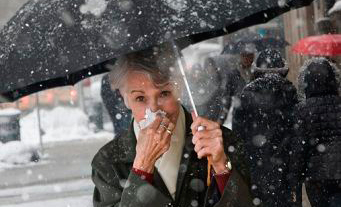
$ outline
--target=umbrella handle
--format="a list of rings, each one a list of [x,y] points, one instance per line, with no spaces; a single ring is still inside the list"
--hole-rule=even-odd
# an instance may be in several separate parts
[[[207,170],[208,168],[207,173],[207,186],[210,186],[211,182],[211,166],[212,168],[211,159],[210,158],[206,158],[208,159]]]
[[[207,186],[210,186],[211,182],[211,170],[212,164],[211,164],[212,162],[210,158],[208,156],[207,161],[208,159],[207,168]],[[198,129],[198,131],[202,131],[206,129],[205,128],[204,126],[199,126]]]

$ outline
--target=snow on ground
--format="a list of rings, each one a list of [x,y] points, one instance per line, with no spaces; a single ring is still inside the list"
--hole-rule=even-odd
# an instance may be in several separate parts
[[[57,183],[53,183],[45,185],[39,185],[29,186],[7,189],[0,190],[0,196],[2,199],[0,202],[0,206],[7,207],[46,207],[44,206],[53,207],[92,207],[92,194],[94,185],[90,179],[79,179],[77,180],[68,181]]]
[[[38,158],[37,149],[36,147],[25,144],[19,141],[12,141],[4,144],[0,143],[0,168],[2,167],[6,167],[6,165],[15,164],[25,164],[29,163],[35,159]],[[3,163],[3,166],[1,166],[1,163]]]
[[[3,205],[3,207],[47,207],[45,206],[52,207],[91,207],[93,206],[92,201],[92,195],[85,195],[87,196],[82,196],[66,198],[62,198],[50,200],[37,201],[28,203],[15,204],[11,205]]]
[[[49,110],[44,109],[40,111],[41,126],[44,132],[42,137],[43,143],[62,141],[81,140],[101,138],[109,138],[114,137],[112,133],[105,131],[101,131],[97,133],[88,128],[88,116],[83,111],[78,108],[72,107],[56,107],[55,109]],[[34,111],[20,119],[20,131],[21,141],[13,141],[2,144],[0,141],[0,169],[16,167],[17,166],[29,164],[38,157],[39,158],[38,150],[39,142],[39,138],[38,121],[37,110]],[[17,111],[9,110],[5,112],[7,115]]]
[[[72,107],[57,107],[51,110],[40,110],[40,114],[41,126],[45,133],[43,136],[43,142],[67,141],[70,140],[80,140],[96,138],[102,138],[113,137],[112,133],[107,132],[103,131],[96,133],[89,129],[88,124],[88,117],[81,109]],[[37,112],[36,110],[24,117],[20,120],[21,134],[21,138],[22,142],[29,144],[38,144],[39,142],[38,120],[37,116]]]

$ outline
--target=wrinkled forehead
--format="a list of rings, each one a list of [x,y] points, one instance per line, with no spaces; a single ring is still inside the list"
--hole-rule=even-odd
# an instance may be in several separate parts
[[[150,89],[155,89],[155,90],[164,88],[173,89],[174,82],[169,79],[162,79],[157,77],[157,75],[142,71],[132,71],[128,72],[124,81],[123,87],[127,90],[141,89],[145,90]]]

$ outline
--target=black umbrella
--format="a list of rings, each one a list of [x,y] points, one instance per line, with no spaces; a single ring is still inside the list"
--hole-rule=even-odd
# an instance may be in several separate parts
[[[236,31],[242,28],[267,21],[289,10],[310,4],[313,0],[288,0],[283,3],[273,0],[252,0],[248,1],[232,0],[217,0],[213,1],[203,0],[194,1],[164,0],[157,1],[153,0],[31,0],[23,6],[7,24],[0,33],[0,102],[13,101],[23,96],[49,88],[66,85],[72,85],[83,79],[106,71],[102,64],[108,60],[130,52],[141,50],[173,39],[179,44],[183,46]]]
[[[257,35],[255,36],[252,35],[251,37],[243,38],[228,44],[224,47],[222,54],[239,54],[246,50],[247,47],[252,43],[256,51],[261,51],[266,49],[267,48],[280,49],[290,45],[287,41],[282,38],[278,38],[270,37],[263,38]]]

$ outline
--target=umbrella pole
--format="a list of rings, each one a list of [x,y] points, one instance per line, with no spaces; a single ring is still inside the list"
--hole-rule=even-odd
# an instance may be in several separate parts
[[[175,55],[178,62],[179,68],[183,79],[185,84],[186,89],[188,93],[191,105],[196,116],[198,116],[198,113],[192,96],[191,92],[186,75],[184,71],[183,63],[182,63],[180,54],[176,45],[174,41],[172,41],[172,43]]]
[[[37,111],[38,127],[39,135],[39,139],[41,151],[42,156],[44,154],[44,150],[42,136],[41,122],[40,117],[40,110],[39,95],[40,94],[36,93],[36,99]]]
[[[196,116],[197,118],[198,114],[192,95],[191,92],[186,75],[184,70],[183,63],[181,60],[181,56],[179,52],[178,48],[174,41],[175,40],[172,40],[172,44],[175,55],[178,62],[179,68],[186,87],[186,89],[188,93],[191,105]],[[208,159],[207,171],[208,169],[207,176],[207,186],[210,186],[211,182],[211,161],[208,157],[207,159]],[[198,132],[199,131],[205,130],[203,126],[199,126],[198,128]]]

